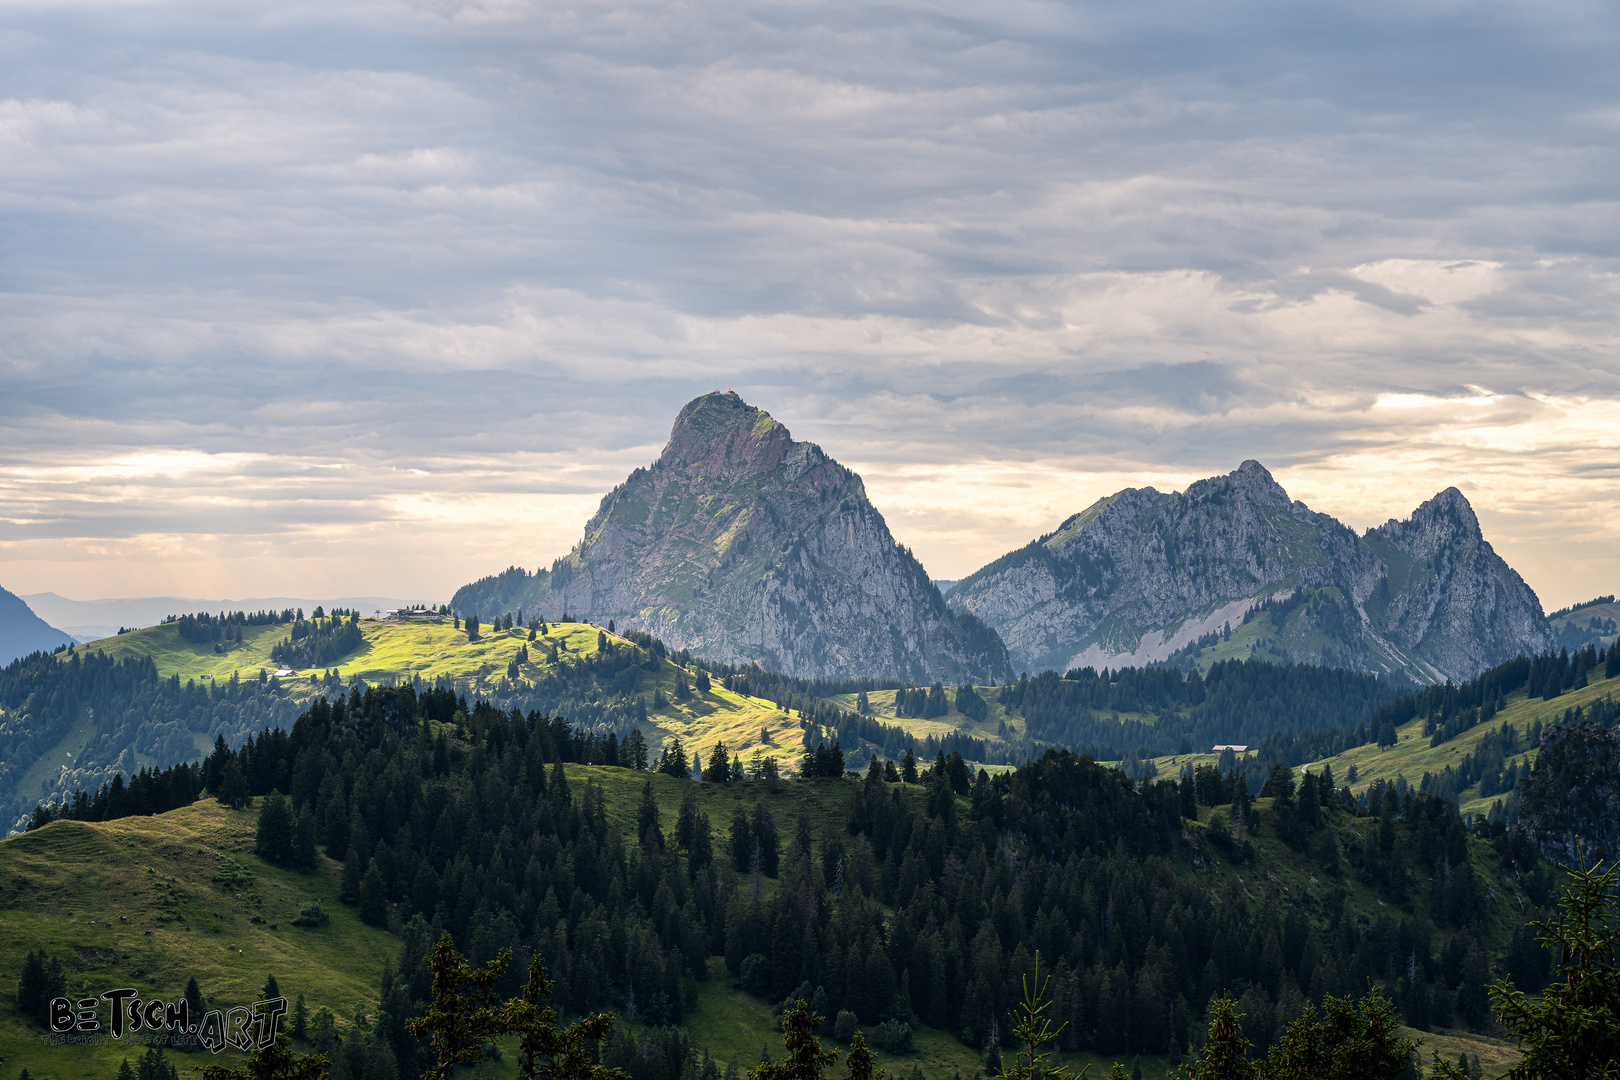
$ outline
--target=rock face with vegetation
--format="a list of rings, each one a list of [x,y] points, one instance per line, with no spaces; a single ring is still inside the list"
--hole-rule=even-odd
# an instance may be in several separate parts
[[[1532,775],[1525,784],[1520,803],[1520,822],[1543,854],[1552,860],[1575,866],[1578,860],[1576,842],[1580,842],[1585,865],[1620,858],[1620,728],[1607,728],[1601,723],[1589,721],[1551,726],[1542,731],[1539,754]]]
[[[1262,465],[1248,460],[1235,471],[1166,495],[1151,488],[1122,490],[1070,518],[1053,533],[999,559],[954,586],[950,606],[977,615],[1001,634],[1017,668],[1031,670],[1144,663],[1174,658],[1199,662],[1250,657],[1338,666],[1432,682],[1465,679],[1508,658],[1550,650],[1555,645],[1536,595],[1484,540],[1477,519],[1463,494],[1450,487],[1419,507],[1407,521],[1391,521],[1359,537],[1345,525],[1290,498]]]
[[[517,568],[463,587],[451,601],[455,611],[485,618],[521,609],[529,616],[555,620],[564,613],[646,630],[671,645],[717,661],[750,662],[802,677],[873,675],[928,681],[1001,681],[1012,673],[1003,644],[972,612],[952,612],[914,555],[894,541],[881,515],[868,501],[861,479],[813,444],[793,441],[786,428],[733,393],[712,393],[682,408],[661,457],[608,493],[573,552],[533,575]]]

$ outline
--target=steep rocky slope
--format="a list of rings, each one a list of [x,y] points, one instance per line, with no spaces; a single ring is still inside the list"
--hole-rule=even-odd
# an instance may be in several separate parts
[[[1535,594],[1489,546],[1466,499],[1453,487],[1421,505],[1407,521],[1391,521],[1361,537],[1334,519],[1294,501],[1258,462],[1246,461],[1234,473],[1195,483],[1183,493],[1162,493],[1150,488],[1124,490],[1069,518],[1053,533],[995,561],[953,587],[950,606],[974,613],[999,631],[1019,669],[1138,664],[1180,656],[1200,663],[1231,655],[1327,664],[1427,681],[1466,678],[1512,656],[1551,648],[1554,642]]]
[[[661,457],[607,494],[573,553],[533,575],[517,567],[462,588],[451,601],[455,611],[488,617],[521,608],[530,615],[554,620],[564,612],[650,631],[671,645],[720,661],[756,661],[768,668],[805,677],[869,675],[952,681],[1003,679],[1012,672],[1001,641],[970,612],[952,612],[917,560],[894,540],[857,476],[810,443],[795,442],[781,424],[732,393],[712,393],[682,408]]]

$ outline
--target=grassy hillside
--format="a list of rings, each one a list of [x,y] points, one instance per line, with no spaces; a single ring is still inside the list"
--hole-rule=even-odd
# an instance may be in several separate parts
[[[1538,720],[1544,727],[1563,720],[1567,712],[1599,700],[1620,696],[1620,676],[1609,679],[1593,678],[1587,687],[1567,692],[1547,702],[1520,692],[1508,696],[1505,708],[1491,720],[1433,748],[1422,732],[1423,720],[1418,718],[1398,728],[1399,741],[1394,746],[1382,749],[1373,744],[1357,747],[1328,760],[1341,783],[1351,765],[1357,766],[1356,791],[1379,779],[1391,781],[1404,774],[1409,784],[1417,785],[1425,771],[1438,775],[1448,764],[1454,768],[1484,738],[1507,723],[1524,735]],[[1458,806],[1465,816],[1487,812],[1497,796],[1479,798],[1477,784],[1462,792]],[[1525,749],[1518,757],[1534,762],[1536,749]]]
[[[41,947],[67,963],[68,995],[91,995],[126,985],[138,988],[143,998],[179,996],[194,974],[211,1007],[251,1004],[272,973],[289,999],[303,993],[312,1010],[327,1004],[347,1029],[358,1003],[375,999],[382,964],[397,954],[398,942],[383,931],[364,926],[337,898],[337,866],[328,861],[314,874],[304,875],[266,865],[252,854],[256,813],[229,810],[209,800],[162,815],[93,825],[64,820],[0,843],[0,963],[7,1007],[0,1011],[0,1061],[8,1078],[24,1067],[36,1078],[112,1078],[121,1058],[144,1052],[131,1038],[101,1046],[45,1046],[40,1028],[15,1016],[10,991],[27,950]],[[290,920],[315,899],[331,914],[330,924],[317,930],[293,927]],[[203,1053],[187,1056],[192,1064],[235,1057],[228,1050],[217,1059]]]
[[[602,639],[614,650],[637,650],[627,639],[585,623],[553,624],[532,643],[526,630],[487,632],[475,642],[450,625],[361,620],[361,646],[332,665],[336,683],[322,669],[280,681],[283,693],[302,701],[357,679],[376,684],[415,678],[429,682],[448,681],[470,696],[487,696],[505,704],[573,714],[570,708],[534,698],[536,687],[579,678],[585,664],[600,655]],[[700,761],[720,741],[734,754],[772,756],[791,768],[801,753],[806,721],[770,701],[733,692],[714,679],[708,691],[697,691],[697,668],[683,668],[668,656],[635,672],[632,686],[615,691],[639,697],[648,707],[643,733],[654,748],[676,735]],[[1425,771],[1438,775],[1449,764],[1455,766],[1485,737],[1507,722],[1525,734],[1537,719],[1545,725],[1562,718],[1567,710],[1620,690],[1620,682],[1600,679],[1549,702],[1513,694],[1497,718],[1432,749],[1417,719],[1401,727],[1395,747],[1356,746],[1328,759],[1341,785],[1355,765],[1357,792],[1373,781],[1403,776],[1415,786]],[[222,687],[232,679],[255,680],[277,667],[269,651],[288,634],[288,626],[249,627],[240,642],[194,645],[183,640],[173,623],[131,632],[84,646],[85,651],[152,659],[161,675]],[[979,687],[988,711],[979,720],[963,715],[953,705],[946,714],[929,719],[896,717],[894,690],[868,690],[869,716],[884,724],[897,725],[918,739],[962,734],[1014,752],[1029,734],[1029,721],[1002,701],[1004,688]],[[31,762],[18,790],[39,789],[96,736],[86,717]],[[1230,638],[1207,647],[1208,659],[1264,652],[1262,636],[1288,630],[1265,617],[1234,628]],[[1146,733],[1171,718],[1181,725],[1190,715],[1185,708],[1097,712],[1095,717]],[[1478,783],[1461,793],[1464,814],[1485,813],[1499,796],[1480,797]],[[1160,774],[1173,775],[1188,761],[1214,760],[1209,756],[1173,755],[1154,759]],[[857,694],[838,694],[825,699],[837,708],[854,711]],[[192,749],[201,752],[213,741],[206,731],[191,734]],[[169,763],[136,751],[131,758],[136,766]],[[1520,750],[1510,761],[1533,761],[1534,750]],[[679,681],[693,689],[684,701],[675,693]],[[863,748],[845,737],[846,753]],[[526,654],[512,679],[510,665]]]
[[[231,811],[211,799],[166,814],[95,824],[64,821],[0,842],[0,972],[16,973],[27,950],[41,948],[69,962],[68,994],[77,997],[127,985],[170,1001],[194,975],[213,1008],[252,1003],[269,974],[289,1000],[303,993],[311,1012],[325,1005],[337,1015],[339,1032],[352,1032],[357,1006],[374,1018],[381,972],[400,950],[397,937],[364,924],[338,900],[339,865],[328,858],[310,875],[271,866],[252,854],[258,809]],[[773,796],[761,784],[713,785],[615,768],[567,765],[570,784],[600,783],[611,823],[632,843],[643,785],[651,782],[666,830],[672,828],[686,792],[696,792],[700,807],[723,831],[737,806],[751,808],[763,797],[786,832],[806,816],[818,845],[843,832],[858,789],[855,784],[827,781],[786,784]],[[36,1080],[111,1080],[121,1059],[145,1052],[130,1036],[101,1046],[46,1046],[40,1026],[26,1022],[11,1009],[12,974],[0,978],[0,1075],[13,1076],[24,1067]],[[717,956],[688,1027],[700,1046],[746,1070],[756,1062],[763,1044],[780,1057],[779,1022],[769,1007],[732,986]],[[905,1059],[905,1070],[920,1062],[930,1078],[971,1073],[978,1058],[955,1040],[937,1031],[919,1039],[920,1054]],[[293,916],[317,899],[332,918],[325,928],[292,927]],[[238,1058],[226,1053],[177,1055],[181,1067]],[[514,1056],[502,1060],[497,1075],[515,1074]],[[892,1070],[902,1063],[882,1053]]]
[[[364,644],[324,669],[305,671],[279,681],[288,693],[303,700],[321,694],[329,669],[343,685],[356,678],[375,685],[418,679],[431,683],[447,680],[469,695],[522,699],[525,690],[599,652],[599,635],[605,634],[615,649],[636,649],[627,639],[586,623],[553,623],[532,643],[523,629],[484,633],[475,641],[449,623],[400,623],[363,619],[359,624]],[[802,725],[769,702],[726,691],[716,680],[707,692],[696,691],[696,668],[684,669],[666,657],[654,671],[640,674],[633,691],[647,700],[649,723],[645,733],[656,748],[669,735],[679,736],[692,752],[705,755],[720,740],[733,752],[796,759],[801,752]],[[216,653],[214,644],[193,645],[181,638],[175,624],[153,626],[87,644],[81,649],[116,657],[150,657],[161,675],[223,684],[232,679],[257,679],[281,666],[269,656],[275,645],[288,636],[288,626],[248,627],[241,642],[222,643],[225,651]],[[528,653],[515,681],[508,678],[509,666],[522,652]],[[689,700],[676,700],[676,684],[682,677],[693,692]],[[655,689],[668,701],[662,708],[652,708]],[[549,649],[556,646],[558,661],[549,661]]]
[[[558,679],[576,681],[588,692],[594,687],[580,665],[599,655],[600,628],[586,623],[553,624],[533,643],[524,629],[485,634],[476,642],[448,624],[408,624],[361,620],[361,646],[331,665],[335,682],[321,669],[281,681],[284,692],[302,700],[355,679],[378,685],[410,679],[450,682],[469,696],[486,696],[503,705],[561,713],[576,721],[595,722],[578,697],[558,701],[552,688]],[[1299,701],[1300,689],[1270,693],[1263,687],[1240,688],[1224,716],[1198,715],[1190,702],[1114,693],[1109,703],[1072,707],[1066,715],[1080,724],[1072,728],[1050,714],[1034,732],[1022,710],[1005,702],[1009,687],[976,687],[987,709],[976,719],[956,710],[954,689],[946,691],[949,711],[933,718],[896,717],[896,690],[868,690],[868,716],[882,724],[898,727],[917,740],[961,735],[984,742],[984,757],[994,761],[1018,760],[1032,735],[1042,742],[1115,747],[1122,754],[1147,739],[1174,747],[1186,731],[1254,722],[1263,730],[1295,727],[1300,721],[1287,707]],[[649,709],[644,734],[655,747],[672,734],[703,758],[718,741],[747,758],[760,754],[793,761],[800,753],[806,725],[802,710],[826,689],[807,683],[786,688],[788,712],[771,701],[728,691],[717,677],[706,692],[696,693],[697,667],[680,668],[667,654],[653,670],[637,671],[632,685],[603,686],[600,698],[639,697]],[[183,640],[173,624],[131,632],[83,647],[117,657],[150,657],[162,675],[226,686],[232,678],[255,680],[277,667],[269,652],[289,632],[286,626],[249,628],[241,642],[193,645]],[[1231,640],[1214,647],[1221,655],[1248,655],[1249,638],[1261,627],[1276,629],[1269,617],[1234,629]],[[855,711],[858,694],[841,692],[823,699],[838,710]],[[1326,683],[1305,693],[1307,711],[1334,692]],[[846,754],[870,749],[845,730],[842,734]],[[1282,668],[1258,664],[1276,688],[1283,685]],[[637,648],[618,635],[605,634],[612,650]],[[678,680],[695,689],[691,697],[681,701],[675,693]],[[818,717],[826,725],[843,727],[836,715]],[[510,664],[526,652],[527,658],[509,678]],[[74,748],[65,744],[54,752],[56,760]],[[1351,724],[1366,718],[1359,713],[1342,717]],[[653,709],[655,692],[665,703]],[[1201,734],[1192,745],[1209,744]]]
[[[980,722],[961,714],[953,704],[947,714],[929,719],[897,717],[895,705],[898,690],[876,690],[868,692],[869,715],[883,723],[901,726],[919,738],[930,736],[941,737],[957,732],[992,741],[1002,740],[1000,724],[1004,723],[1014,739],[1024,734],[1026,724],[1016,712],[1005,708],[1000,704],[999,687],[976,687],[989,706],[988,716]],[[853,712],[857,704],[857,694],[839,694],[826,699]]]
[[[1518,730],[1522,749],[1507,760],[1535,762],[1536,748],[1526,745],[1531,728],[1538,720],[1545,727],[1563,720],[1568,712],[1600,700],[1620,698],[1620,676],[1604,680],[1596,671],[1588,685],[1546,701],[1519,691],[1506,697],[1505,707],[1491,719],[1433,748],[1423,732],[1424,721],[1420,716],[1397,728],[1397,743],[1387,748],[1368,743],[1323,760],[1332,770],[1336,783],[1359,793],[1376,781],[1394,782],[1401,776],[1416,789],[1425,772],[1438,776],[1449,765],[1454,769],[1486,738],[1494,735],[1505,723]],[[1461,793],[1458,807],[1465,817],[1488,813],[1493,803],[1506,797],[1503,793],[1481,798],[1477,781]],[[1159,757],[1153,761],[1161,774],[1175,776],[1187,764],[1213,764],[1218,758],[1209,754]],[[1357,770],[1353,784],[1348,779],[1351,766]]]

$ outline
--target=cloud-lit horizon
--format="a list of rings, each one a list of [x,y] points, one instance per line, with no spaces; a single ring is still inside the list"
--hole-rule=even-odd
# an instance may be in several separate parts
[[[1281,5],[467,3],[229,4],[83,1],[0,8],[0,586],[74,596],[394,595],[444,599],[460,584],[513,563],[534,568],[569,550],[604,492],[659,451],[678,406],[709,389],[734,389],[865,477],[871,499],[937,578],[960,577],[1123,485],[1177,489],[1255,457],[1297,498],[1360,529],[1400,516],[1448,485],[1471,498],[1489,539],[1552,608],[1614,590],[1620,575],[1620,192],[1619,14],[1606,3]]]

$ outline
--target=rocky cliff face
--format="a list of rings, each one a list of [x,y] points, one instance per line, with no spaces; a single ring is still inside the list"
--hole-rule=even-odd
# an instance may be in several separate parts
[[[1556,643],[1538,598],[1525,582],[1485,541],[1477,518],[1462,492],[1451,486],[1420,506],[1407,521],[1390,521],[1364,535],[1362,545],[1377,561],[1383,575],[1375,588],[1364,600],[1371,627],[1387,641],[1409,653],[1435,674],[1460,680],[1517,655],[1554,650]]]
[[[1326,664],[1429,681],[1466,678],[1515,655],[1553,647],[1536,595],[1483,540],[1477,520],[1463,495],[1451,488],[1421,506],[1407,522],[1392,521],[1360,538],[1338,521],[1293,501],[1260,464],[1249,460],[1231,474],[1199,482],[1180,494],[1128,488],[1067,519],[1057,531],[984,567],[952,588],[950,605],[978,615],[1000,633],[1019,669],[1119,666],[1183,657],[1201,662],[1232,656]]]
[[[454,610],[488,616],[518,609],[550,620],[569,613],[647,630],[671,645],[717,661],[758,662],[768,668],[803,677],[888,676],[923,681],[1000,680],[1012,674],[1005,647],[972,613],[951,611],[916,559],[894,541],[858,476],[811,444],[793,441],[785,427],[731,393],[699,397],[680,411],[662,455],[648,469],[639,469],[605,498],[573,553],[533,576],[517,568],[462,588],[451,601]]]

